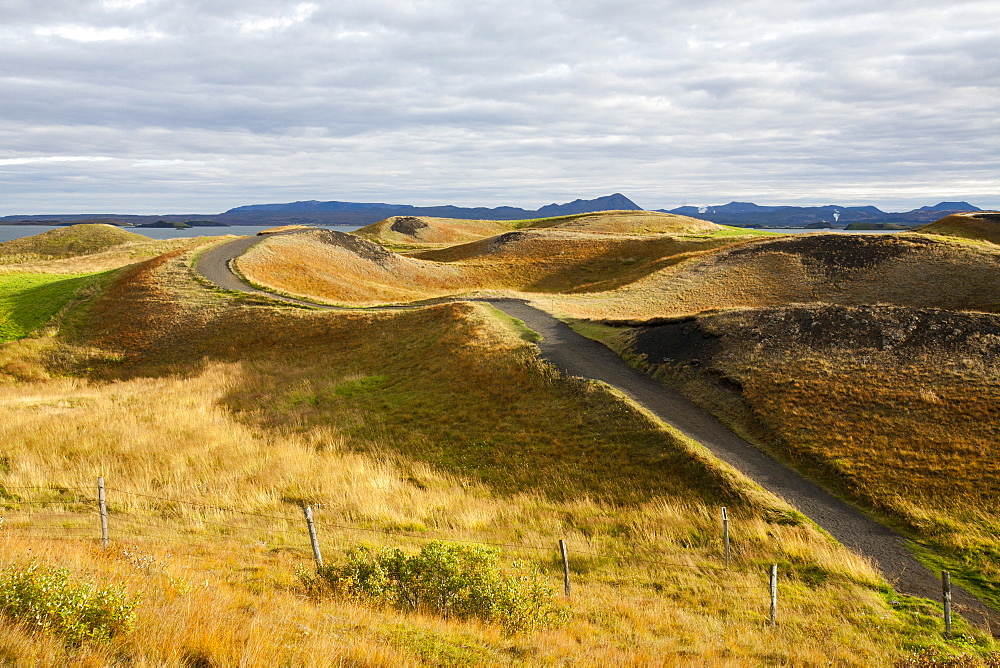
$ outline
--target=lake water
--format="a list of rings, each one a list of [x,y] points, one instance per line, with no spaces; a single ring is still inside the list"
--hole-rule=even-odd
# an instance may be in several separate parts
[[[257,226],[199,227],[193,227],[189,229],[177,230],[170,228],[149,228],[123,227],[122,229],[155,239],[165,239],[184,238],[204,236],[223,236],[228,234],[240,236],[256,235],[259,231],[275,227],[274,225]],[[33,225],[0,225],[0,242],[29,236],[33,236],[52,229],[57,226]],[[362,226],[322,226],[321,229],[329,229],[342,232],[350,232],[358,229]]]

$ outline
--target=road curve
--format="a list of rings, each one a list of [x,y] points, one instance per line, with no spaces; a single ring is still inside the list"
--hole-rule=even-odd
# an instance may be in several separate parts
[[[660,419],[672,425],[769,491],[781,497],[847,547],[872,560],[898,592],[936,600],[942,599],[940,579],[912,556],[905,538],[871,519],[852,506],[785,466],[732,432],[704,410],[675,391],[633,368],[608,348],[573,331],[569,326],[548,314],[517,299],[490,299],[485,301],[524,323],[543,337],[539,345],[542,357],[564,373],[605,382],[645,407]],[[266,295],[278,300],[330,309],[342,309],[268,293],[249,286],[231,271],[229,263],[264,237],[245,237],[207,250],[197,262],[197,270],[211,282],[225,289]],[[953,602],[968,620],[987,629],[1000,628],[1000,614],[960,587],[953,585]]]

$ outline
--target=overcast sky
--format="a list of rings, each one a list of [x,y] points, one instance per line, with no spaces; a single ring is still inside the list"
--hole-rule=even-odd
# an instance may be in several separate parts
[[[432,204],[536,206],[621,192],[648,209],[752,201],[762,204],[873,204],[892,211],[963,198],[983,208],[1000,208],[1000,13],[995,0],[659,0],[320,0],[300,3],[257,0],[0,0],[0,214],[76,212],[158,213],[217,212],[242,204],[310,199]]]

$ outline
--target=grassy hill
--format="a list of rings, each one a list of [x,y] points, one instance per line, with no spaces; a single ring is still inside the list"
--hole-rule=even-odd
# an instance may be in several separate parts
[[[2,565],[24,563],[24,555],[140,596],[133,630],[105,642],[65,643],[58,634],[33,631],[0,614],[0,646],[7,663],[175,665],[422,664],[820,664],[889,665],[922,650],[945,654],[989,651],[990,640],[961,625],[962,643],[942,642],[934,605],[897,596],[861,561],[750,482],[603,385],[559,376],[540,363],[519,328],[481,304],[443,304],[405,311],[315,312],[207,289],[192,278],[189,248],[119,270],[101,294],[69,315],[59,336],[0,347],[0,439],[5,445],[0,473],[4,518],[0,555]],[[512,635],[493,624],[377,605],[349,597],[309,598],[294,569],[311,569],[301,504],[314,504],[325,560],[340,563],[345,549],[362,542],[414,552],[433,538],[492,544],[506,559],[527,561],[552,588],[561,586],[561,565],[554,547],[560,537],[569,544],[573,589],[562,624]],[[94,478],[107,477],[113,542],[106,552],[94,538]],[[767,624],[767,567],[778,562],[781,574],[780,625]],[[721,569],[719,506],[731,509],[735,553],[732,569]]]
[[[709,310],[815,302],[846,305],[883,304],[997,312],[1000,308],[1000,251],[990,246],[974,246],[941,237],[920,234],[852,235],[819,233],[759,239],[731,245],[665,268],[613,291],[560,298],[554,302],[559,311],[575,317],[637,319],[693,314]]]
[[[198,243],[197,239],[154,240],[109,224],[91,224],[87,223],[54,228],[32,236],[12,240],[0,243],[0,273],[38,273],[71,274],[93,273],[113,269],[178,248]]]
[[[359,229],[354,233],[358,236],[391,247],[401,247],[456,244],[498,234],[511,229],[511,222],[505,221],[469,220],[408,216],[395,216]]]
[[[979,213],[964,213],[954,214],[915,229],[915,231],[921,233],[956,237],[975,240],[987,241],[994,244],[1000,244],[1000,213],[992,212],[981,212]]]
[[[147,237],[107,224],[81,224],[55,228],[36,235],[12,240],[0,243],[0,258],[8,261],[12,258],[52,259],[97,253],[123,244],[149,241]]]
[[[630,235],[568,231],[561,224],[541,229],[527,228],[448,247],[397,254],[363,238],[331,231],[319,231],[272,238],[256,246],[236,262],[240,271],[253,283],[283,292],[341,304],[362,305],[410,301],[489,290],[550,293],[596,292],[626,284],[696,255],[755,236],[751,234],[732,235],[728,232],[691,235]]]
[[[712,234],[728,229],[710,222],[678,215],[646,211],[606,211],[546,218],[508,221],[463,220],[406,216],[393,217],[355,231],[358,236],[397,249],[450,246],[495,236],[515,230],[538,229],[557,229],[570,232],[637,235],[654,234]]]
[[[643,326],[599,329],[599,335],[626,357],[704,405],[745,435],[888,521],[939,555],[930,561],[950,570],[1000,606],[1000,522],[992,502],[1000,493],[1000,447],[997,443],[1000,388],[996,381],[1000,365],[1000,315],[882,306],[795,305],[738,310]]]

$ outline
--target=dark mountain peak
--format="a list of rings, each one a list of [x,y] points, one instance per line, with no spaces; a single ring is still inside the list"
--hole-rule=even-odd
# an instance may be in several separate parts
[[[964,201],[959,202],[941,202],[932,206],[925,206],[915,210],[916,211],[951,212],[958,211],[981,211],[981,209]]]
[[[392,209],[397,208],[401,206],[382,203],[358,203],[335,201],[326,201],[308,200],[287,203],[248,205],[233,208],[225,212],[225,214],[238,214],[274,212],[323,212],[352,211],[372,209]]]
[[[642,210],[639,206],[620,193],[616,193],[611,195],[589,200],[578,199],[566,204],[551,204],[540,208],[534,213],[541,217],[568,215],[613,210]]]
[[[723,213],[751,213],[759,211],[761,209],[771,209],[775,207],[763,207],[751,202],[741,202],[733,201],[725,205],[709,207],[712,210]]]

